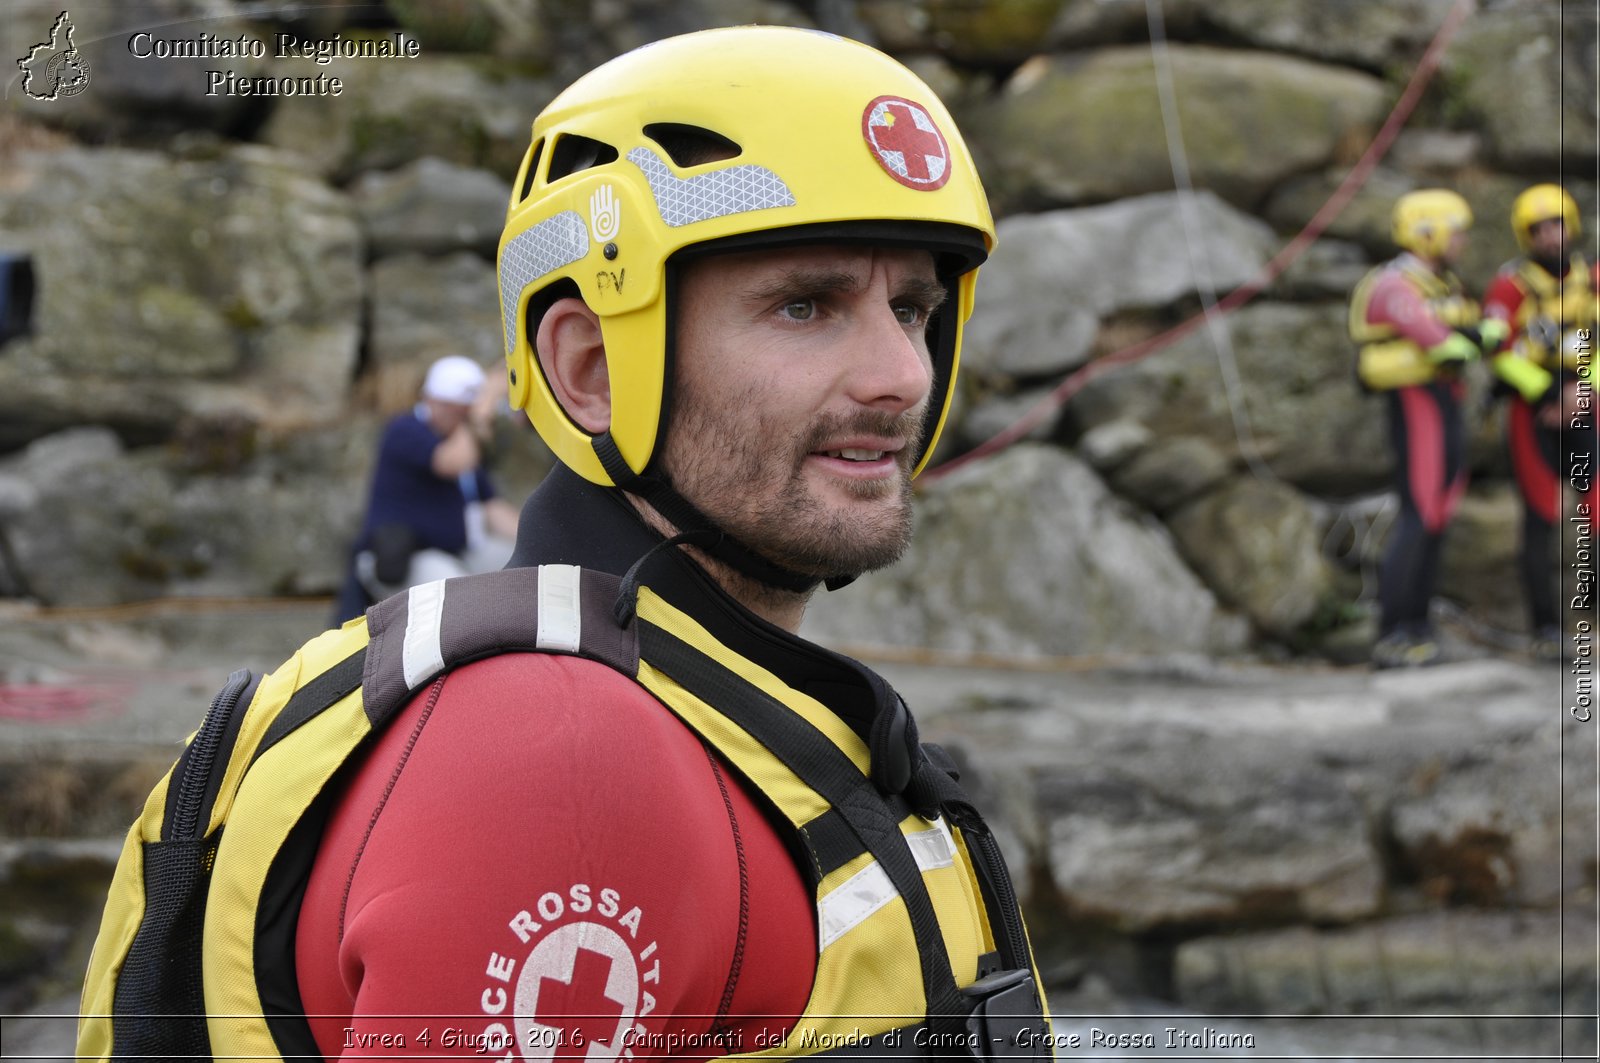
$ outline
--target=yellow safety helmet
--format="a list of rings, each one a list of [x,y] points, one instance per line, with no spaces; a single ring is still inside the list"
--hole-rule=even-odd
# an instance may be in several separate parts
[[[1562,219],[1569,239],[1578,236],[1581,231],[1578,211],[1574,198],[1559,185],[1546,183],[1532,186],[1518,195],[1512,204],[1511,225],[1519,246],[1526,251],[1532,244],[1531,230],[1536,223],[1552,219]]]
[[[750,250],[806,243],[847,243],[928,248],[951,295],[929,328],[935,377],[916,471],[925,463],[943,426],[958,365],[962,326],[972,311],[976,269],[995,245],[994,225],[974,163],[948,112],[925,83],[901,64],[871,47],[824,32],[751,26],[700,31],[646,45],[602,65],[567,88],[534,121],[530,148],[521,164],[499,249],[498,269],[511,402],[525,413],[560,460],[590,481],[611,487],[644,473],[656,454],[669,414],[671,366],[669,307],[673,256],[686,251]],[[531,342],[544,306],[562,294],[578,294],[599,317],[609,370],[612,425],[594,438],[566,414],[545,378]]]
[[[1435,260],[1443,255],[1454,235],[1469,230],[1474,217],[1466,200],[1455,192],[1443,189],[1424,189],[1402,195],[1396,202],[1393,211],[1393,239],[1402,248]]]

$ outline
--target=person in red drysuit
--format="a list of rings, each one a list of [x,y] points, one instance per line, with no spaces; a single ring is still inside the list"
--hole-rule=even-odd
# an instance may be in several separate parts
[[[1600,273],[1568,243],[1580,234],[1577,205],[1570,195],[1558,185],[1540,184],[1523,191],[1513,203],[1510,224],[1524,254],[1502,266],[1485,293],[1484,314],[1511,326],[1501,358],[1523,361],[1548,373],[1555,385],[1533,399],[1514,392],[1508,400],[1507,441],[1523,510],[1519,567],[1530,615],[1533,653],[1544,660],[1561,660],[1563,649],[1556,576],[1552,564],[1563,482],[1579,491],[1580,518],[1592,542],[1599,499],[1593,469],[1596,447],[1592,381],[1593,339],[1600,299]]]
[[[1461,255],[1473,217],[1464,199],[1449,190],[1427,189],[1400,196],[1393,211],[1393,234],[1403,253],[1369,272],[1354,290],[1349,320],[1351,335],[1360,346],[1356,371],[1364,387],[1385,394],[1391,438],[1396,454],[1395,479],[1401,507],[1379,573],[1380,623],[1371,661],[1378,668],[1421,666],[1437,662],[1442,654],[1428,617],[1445,531],[1467,482],[1461,402],[1464,389],[1461,368],[1498,343],[1505,329],[1497,323],[1480,324],[1479,309],[1449,268]]]

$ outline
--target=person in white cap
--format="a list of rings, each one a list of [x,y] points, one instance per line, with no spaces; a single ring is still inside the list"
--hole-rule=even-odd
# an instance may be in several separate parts
[[[485,371],[470,358],[454,354],[434,361],[426,374],[417,406],[393,418],[382,435],[365,518],[355,544],[352,576],[341,593],[337,609],[339,622],[359,614],[371,602],[401,589],[437,579],[499,569],[509,558],[516,534],[517,510],[498,496],[482,462],[500,388],[487,388]]]

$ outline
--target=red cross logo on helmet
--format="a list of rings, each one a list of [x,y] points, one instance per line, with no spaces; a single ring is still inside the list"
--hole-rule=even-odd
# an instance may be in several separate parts
[[[944,186],[950,175],[949,149],[943,136],[930,115],[922,106],[900,97],[880,96],[868,104],[863,114],[863,134],[882,168],[899,183],[918,190],[933,190]]]

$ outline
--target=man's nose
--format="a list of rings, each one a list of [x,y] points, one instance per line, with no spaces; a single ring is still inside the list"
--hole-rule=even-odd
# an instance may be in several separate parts
[[[881,305],[867,314],[861,348],[856,352],[850,374],[850,395],[860,404],[894,413],[914,408],[923,402],[931,389],[932,377],[931,359],[921,332],[908,332],[891,307]]]

